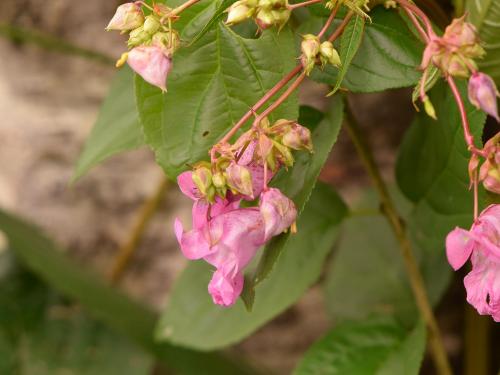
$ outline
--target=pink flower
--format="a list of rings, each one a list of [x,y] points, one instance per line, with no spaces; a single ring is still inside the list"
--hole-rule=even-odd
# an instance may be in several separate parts
[[[479,72],[475,72],[469,80],[468,89],[468,93],[469,101],[477,108],[482,110],[500,122],[500,119],[498,115],[497,102],[497,96],[500,96],[495,84],[491,77],[486,74]]]
[[[157,46],[139,46],[134,48],[129,52],[127,61],[130,67],[147,82],[155,86],[159,87],[162,91],[166,91],[166,79],[172,67],[172,62],[170,57],[164,54],[161,48]]]
[[[135,29],[143,25],[145,19],[141,7],[138,3],[126,3],[119,6],[116,11],[113,17],[106,28],[106,30],[126,31]]]
[[[295,222],[297,214],[296,208],[293,202],[289,198],[282,194],[280,190],[275,188],[271,188],[262,193],[260,203],[260,211],[264,220],[265,230],[265,238],[268,239],[283,232]]]
[[[446,240],[446,251],[449,264],[456,270],[461,268],[470,257],[472,265],[472,270],[464,279],[464,284],[467,291],[467,300],[482,315],[491,315],[495,321],[500,322],[500,205],[496,204],[486,208],[472,226],[470,232],[458,227],[449,233]]]
[[[193,216],[193,229],[188,232],[184,232],[183,226],[177,218],[175,222],[175,233],[184,255],[189,259],[203,259],[217,268],[212,280],[209,285],[209,293],[213,296],[214,303],[226,306],[232,305],[240,294],[243,286],[242,272],[255,255],[258,249],[265,243],[264,236],[264,221],[257,208],[239,208],[234,210],[230,204],[218,208],[218,215],[208,218],[207,214],[203,218]]]
[[[485,143],[484,150],[487,154],[485,162],[481,165],[479,176],[479,180],[482,181],[485,188],[486,189],[496,194],[500,194],[500,132]]]

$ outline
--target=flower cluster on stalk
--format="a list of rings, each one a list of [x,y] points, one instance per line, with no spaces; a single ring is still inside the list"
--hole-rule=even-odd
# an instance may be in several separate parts
[[[293,121],[279,120],[272,125],[265,119],[243,134],[233,144],[223,143],[215,145],[212,151],[218,155],[209,162],[200,162],[190,171],[182,173],[178,178],[178,183],[183,193],[193,200],[192,219],[192,229],[186,232],[178,219],[175,223],[175,232],[183,254],[189,259],[203,259],[216,268],[208,287],[214,303],[224,306],[232,306],[241,293],[243,285],[243,271],[259,249],[273,237],[290,229],[294,232],[297,210],[292,200],[285,196],[279,189],[267,186],[280,168],[292,167],[294,160],[291,150],[307,150],[312,152],[312,144],[310,130]],[[242,201],[252,202],[242,207]]]

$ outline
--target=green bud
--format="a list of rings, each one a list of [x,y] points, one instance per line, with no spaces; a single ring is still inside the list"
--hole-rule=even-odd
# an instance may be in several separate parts
[[[424,108],[427,115],[436,120],[437,118],[435,110],[433,105],[429,98],[426,96],[423,100]]]
[[[306,74],[309,75],[312,70],[315,66],[317,57],[320,51],[320,42],[318,37],[311,34],[303,35],[303,39],[301,45],[301,49],[302,53],[301,60],[305,70]]]
[[[249,5],[248,1],[243,0],[233,3],[227,10],[228,16],[226,22],[229,25],[233,25],[244,21],[252,16],[255,12],[255,8]]]
[[[226,184],[226,180],[223,174],[224,173],[218,172],[214,174],[212,178],[212,181],[215,187],[219,189],[224,188],[225,188]]]
[[[193,171],[192,175],[192,179],[199,191],[203,196],[207,196],[207,195],[212,184],[212,174],[209,168],[205,167],[199,167]],[[215,190],[214,193],[215,195]]]
[[[320,52],[322,63],[327,62],[337,67],[341,67],[341,62],[340,57],[336,49],[334,48],[332,43],[328,41],[326,41],[320,44]]]
[[[161,25],[159,21],[156,16],[150,15],[145,18],[145,22],[144,23],[143,28],[145,32],[151,35],[158,31]]]
[[[140,45],[144,43],[150,39],[150,35],[146,32],[144,31],[144,27],[142,26],[138,28],[133,30],[129,35],[129,39],[127,43],[129,47],[134,47]]]
[[[179,48],[180,40],[178,33],[174,30],[164,32],[158,32],[153,35],[152,42],[153,44],[162,48],[166,54],[171,55]]]

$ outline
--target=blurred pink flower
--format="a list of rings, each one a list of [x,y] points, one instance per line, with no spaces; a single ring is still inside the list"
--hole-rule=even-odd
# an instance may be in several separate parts
[[[170,57],[164,54],[163,50],[157,46],[139,46],[134,48],[129,52],[127,61],[130,67],[147,82],[155,86],[159,87],[162,91],[166,91],[166,79],[172,67],[172,62]]]
[[[453,269],[457,270],[463,266],[470,256],[473,270],[464,278],[464,284],[467,291],[467,300],[482,315],[491,315],[495,321],[500,322],[500,205],[496,204],[486,208],[472,226],[470,232],[458,227],[449,233],[446,240],[446,251],[448,260]]]
[[[296,208],[292,200],[287,197],[278,189],[274,188],[270,188],[262,193],[260,203],[260,209],[265,225],[265,238],[269,239],[274,236],[280,234],[290,227],[296,221],[297,212]]]

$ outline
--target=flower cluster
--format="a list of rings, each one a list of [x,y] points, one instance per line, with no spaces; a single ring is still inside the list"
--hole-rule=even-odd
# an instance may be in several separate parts
[[[290,227],[294,230],[297,211],[294,203],[277,188],[269,188],[268,183],[280,168],[292,166],[294,162],[292,150],[312,150],[311,134],[308,129],[292,121],[280,120],[271,125],[266,118],[259,125],[246,132],[233,144],[223,143],[216,145],[214,151],[221,155],[210,162],[200,162],[190,171],[182,173],[178,178],[178,183],[182,192],[194,201],[192,212],[192,229],[186,232],[178,218],[175,222],[175,232],[183,254],[189,259],[202,259],[217,268],[207,288],[215,303],[224,306],[229,306],[235,303],[242,290],[243,284],[243,270],[255,255],[259,248],[273,237],[287,231]],[[240,205],[242,201],[253,202],[258,199],[258,204],[247,203],[244,208]]]
[[[168,7],[162,4],[155,4],[148,16],[144,14],[142,7],[143,2],[138,1],[131,3],[127,3],[118,7],[116,12],[106,29],[119,31],[123,33],[129,33],[128,46],[130,51],[123,54],[117,62],[117,68],[127,62],[129,66],[147,82],[166,91],[166,79],[172,67],[172,56],[179,46],[180,42],[179,35],[171,26],[172,22],[177,18]]]
[[[495,321],[500,322],[500,204],[487,207],[474,223],[470,231],[459,228],[454,229],[448,236],[446,242],[446,250],[449,263],[456,270],[462,267],[470,257],[472,265],[472,271],[463,279],[467,292],[467,301],[476,308],[481,315],[491,315]]]
[[[320,64],[322,68],[328,63],[336,67],[340,67],[341,63],[339,54],[330,41],[321,42],[318,36],[310,34],[307,34],[302,37],[301,48],[302,53],[301,62],[307,75],[312,71],[315,65]]]
[[[228,16],[225,24],[232,25],[245,21],[246,19],[253,18],[259,29],[264,30],[273,26],[283,27],[289,19],[291,14],[291,9],[289,8],[287,0],[239,0],[232,4],[227,10]]]

